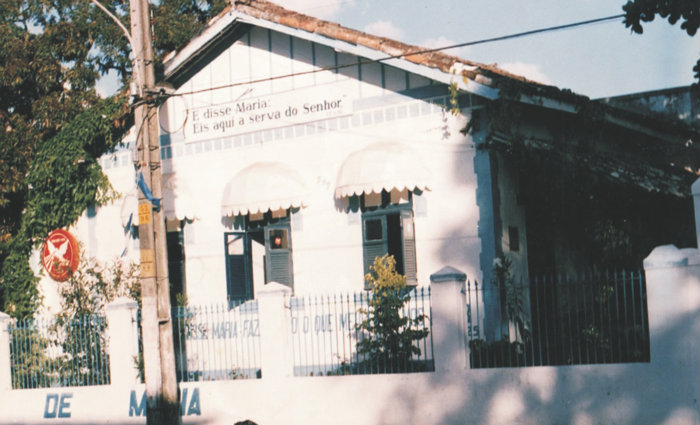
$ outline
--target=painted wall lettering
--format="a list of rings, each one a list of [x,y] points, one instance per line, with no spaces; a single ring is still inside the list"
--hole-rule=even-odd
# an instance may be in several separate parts
[[[64,393],[62,394],[47,394],[44,412],[44,418],[50,419],[59,418],[71,418],[70,405],[70,400],[73,396],[73,393]]]
[[[294,316],[291,319],[291,330],[294,335],[298,332],[306,333],[320,333],[349,330],[355,330],[357,323],[361,322],[364,318],[363,314],[353,313],[346,313],[335,316],[331,314]],[[409,318],[413,319],[425,314],[423,308],[410,308],[408,311]]]
[[[309,122],[326,118],[348,115],[352,114],[352,102],[346,91],[330,93],[314,88],[302,90],[295,90],[293,94],[287,93],[277,94],[229,103],[193,109],[189,111],[184,129],[187,140],[191,141],[204,138],[218,137],[263,130],[284,126]]]
[[[181,397],[180,412],[181,416],[193,416],[191,415],[201,416],[201,406],[200,401],[199,388],[193,388],[190,397],[188,388],[183,388],[181,391]],[[129,417],[138,416],[146,416],[147,403],[146,402],[146,395],[145,390],[141,395],[140,399],[137,399],[136,391],[132,390],[130,393],[129,412]]]
[[[188,388],[182,388],[181,399],[180,412],[181,416],[189,416],[194,415],[201,416],[200,400],[198,387],[193,389],[190,399],[187,404]],[[184,408],[187,406],[187,409]]]
[[[144,391],[141,397],[140,402],[137,402],[136,391],[132,390],[130,394],[129,413],[129,417],[136,416],[146,416],[146,395]]]
[[[187,340],[205,339],[212,338],[221,339],[238,338],[239,336],[244,338],[260,336],[259,327],[259,322],[257,319],[247,320],[247,319],[239,323],[235,321],[225,321],[210,323],[187,323],[185,336]]]

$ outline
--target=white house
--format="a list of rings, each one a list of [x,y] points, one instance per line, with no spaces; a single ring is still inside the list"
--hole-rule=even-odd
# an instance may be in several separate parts
[[[398,268],[412,284],[427,284],[428,276],[447,261],[475,276],[479,275],[483,239],[493,239],[490,207],[477,202],[478,174],[488,174],[488,164],[475,148],[478,136],[460,134],[474,110],[481,108],[485,99],[496,98],[498,90],[460,75],[474,66],[437,52],[412,60],[387,57],[420,49],[318,21],[262,1],[229,8],[214,20],[206,30],[166,61],[165,80],[176,88],[160,109],[164,200],[171,260],[183,262],[182,290],[193,304],[218,302],[236,298],[253,298],[257,287],[272,279],[290,286],[296,294],[363,290],[364,276],[376,254],[391,253],[397,258]],[[101,164],[116,190],[125,195],[123,200],[99,209],[94,216],[83,218],[76,228],[89,253],[105,260],[119,256],[127,246],[137,259],[137,244],[125,242],[123,226],[138,222],[133,205],[137,196],[130,140],[126,148],[103,157]],[[452,82],[461,88],[458,114],[451,113],[448,87]]]
[[[577,423],[698,423],[698,338],[700,306],[698,251],[665,245],[643,254],[646,271],[630,278],[530,285],[536,273],[576,268],[596,257],[584,245],[593,229],[585,216],[600,214],[616,232],[617,219],[642,229],[628,235],[630,242],[642,234],[641,250],[652,244],[698,245],[692,222],[700,209],[700,181],[693,185],[697,213],[693,216],[691,185],[700,173],[700,148],[693,119],[684,124],[639,111],[637,96],[600,102],[484,65],[364,33],[290,11],[263,0],[234,1],[183,49],[165,59],[159,122],[171,295],[186,294],[191,307],[185,316],[173,315],[181,410],[185,423],[231,424],[248,418],[258,423],[426,423]],[[86,357],[103,359],[90,365],[69,361],[80,374],[101,369],[104,379],[81,389],[24,354],[37,345],[20,343],[10,316],[0,313],[0,423],[64,421],[143,423],[148,399],[138,376],[139,333],[137,303],[120,298],[106,309],[106,343]],[[425,288],[407,315],[422,316],[427,334],[405,368],[361,368],[373,364],[357,347],[366,335],[355,325],[368,316],[367,296],[336,298],[335,294],[363,293],[365,275],[375,256],[392,253],[409,284]],[[139,261],[137,190],[134,168],[136,138],[132,132],[120,148],[99,160],[120,199],[88,212],[69,230],[83,243],[83,254],[106,262],[119,257]],[[507,313],[511,293],[494,283],[496,259],[509,260],[512,280],[522,284],[518,319]],[[41,286],[47,305],[58,304],[55,282],[43,276]],[[614,207],[625,202],[618,218],[595,209]],[[226,301],[253,300],[228,309]],[[529,327],[526,337],[515,331]]]
[[[186,293],[191,304],[199,305],[252,298],[265,282],[276,281],[289,286],[295,294],[352,292],[364,289],[364,276],[376,255],[393,254],[410,285],[427,285],[429,275],[447,263],[465,272],[470,279],[488,283],[494,258],[505,255],[512,263],[512,272],[519,280],[528,280],[528,226],[520,186],[528,177],[513,166],[505,153],[517,143],[514,133],[525,134],[531,152],[562,152],[555,144],[560,123],[579,120],[579,107],[587,98],[515,76],[493,66],[479,64],[360,32],[281,8],[263,0],[253,0],[231,4],[183,49],[166,58],[162,85],[170,87],[159,110],[164,202],[167,224],[172,294]],[[138,260],[138,243],[129,227],[138,224],[133,164],[135,141],[132,135],[123,148],[101,158],[102,167],[122,199],[85,215],[74,228],[89,254],[105,261],[125,254]],[[677,186],[689,191],[682,181],[667,181],[668,171],[646,174],[629,166],[637,160],[614,158],[608,147],[587,158],[592,174],[631,185],[671,192]],[[671,138],[652,133],[644,118],[605,105],[605,124],[638,140]],[[491,105],[499,101],[515,103],[528,111],[513,119],[518,132],[504,133]],[[484,300],[489,308],[497,308],[498,300]]]

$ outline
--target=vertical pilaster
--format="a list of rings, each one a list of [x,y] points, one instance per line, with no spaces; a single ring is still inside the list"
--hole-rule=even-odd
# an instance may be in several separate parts
[[[106,306],[106,315],[108,327],[110,364],[110,381],[113,386],[129,388],[138,383],[138,371],[137,367],[138,355],[138,333],[137,312],[138,306],[137,302],[129,298],[118,298]]]
[[[464,369],[466,365],[466,345],[464,327],[464,307],[465,301],[463,293],[466,280],[466,274],[448,265],[430,276],[431,284],[432,327],[434,350],[435,370],[439,373],[449,373]]]
[[[263,380],[287,378],[293,375],[291,336],[291,317],[287,307],[292,289],[285,285],[275,282],[269,282],[260,289],[256,294],[258,300],[261,346],[261,367]]]
[[[9,328],[11,317],[3,312],[0,312],[0,391],[11,390],[11,370],[10,347],[10,339]]]
[[[692,184],[691,189],[694,200],[694,213],[695,223],[696,237],[697,247],[700,248],[700,177]]]

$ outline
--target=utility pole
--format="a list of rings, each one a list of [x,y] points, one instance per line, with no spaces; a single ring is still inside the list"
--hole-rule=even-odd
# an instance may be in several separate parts
[[[165,226],[162,208],[157,208],[144,194],[144,190],[139,190],[139,230],[142,303],[142,321],[143,353],[147,406],[147,424],[181,424],[175,364],[171,316]],[[138,161],[137,173],[141,173],[146,187],[150,189],[154,199],[162,199],[161,168],[157,106],[154,101],[155,83],[150,16],[148,0],[130,0],[131,34],[134,62],[134,74],[138,91],[138,106],[135,111],[135,123],[137,135]]]

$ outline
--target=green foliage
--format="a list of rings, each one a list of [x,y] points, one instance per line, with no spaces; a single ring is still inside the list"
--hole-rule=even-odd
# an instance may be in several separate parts
[[[154,46],[158,63],[164,54],[182,47],[212,18],[217,15],[230,3],[226,0],[161,0],[158,5],[153,5]]]
[[[654,20],[657,15],[668,20],[671,25],[675,25],[680,20],[682,21],[680,28],[686,32],[691,37],[695,35],[700,27],[700,7],[697,0],[676,0],[672,1],[650,0],[629,0],[622,8],[625,13],[624,25],[636,33],[643,34],[642,22],[650,22]],[[695,78],[700,82],[700,58],[692,70],[695,71]]]
[[[384,256],[375,258],[374,264],[370,267],[370,272],[365,277],[366,284],[372,291],[373,295],[385,290],[398,291],[406,288],[406,277],[396,272],[396,259],[391,255],[385,254]]]
[[[52,380],[52,375],[51,371],[56,369],[56,362],[46,355],[46,350],[49,345],[49,340],[39,332],[38,328],[27,323],[28,326],[13,327],[11,334],[10,353],[21,353],[21,355],[12,355],[12,388],[17,389],[31,388],[37,386],[47,386]]]
[[[449,95],[449,105],[448,110],[451,114],[456,116],[460,114],[461,110],[459,106],[459,88],[457,83],[453,81],[448,87]]]
[[[92,258],[82,258],[77,271],[72,274],[68,280],[59,284],[59,294],[61,298],[61,309],[55,325],[56,344],[62,347],[63,355],[59,360],[59,370],[62,381],[77,385],[109,384],[109,359],[107,349],[108,343],[105,331],[105,306],[119,297],[128,297],[140,302],[140,288],[139,269],[136,264],[119,259],[103,264]]]
[[[49,359],[54,362],[57,377],[56,381],[64,386],[106,385],[110,383],[108,344],[105,332],[106,322],[104,315],[95,315],[85,314],[74,316],[67,316],[62,314],[58,316],[56,322],[50,330],[53,345],[61,348],[60,355]]]
[[[120,297],[128,297],[140,303],[140,282],[138,265],[126,260],[119,259],[103,264],[92,258],[82,258],[76,272],[71,275],[69,279],[58,284],[58,290],[61,297],[61,312],[57,315],[67,321],[72,317],[86,315],[104,315],[106,305]]]
[[[405,276],[398,274],[395,269],[396,262],[393,256],[386,255],[376,258],[369,274],[364,277],[372,292],[367,310],[362,311],[366,318],[362,322],[357,324],[357,328],[364,333],[364,338],[357,343],[357,353],[364,358],[369,370],[380,373],[391,373],[404,372],[417,369],[411,359],[415,355],[420,355],[421,351],[415,343],[427,337],[429,331],[424,325],[425,315],[419,315],[413,319],[403,310],[410,300],[410,295],[407,289]]]
[[[515,325],[518,333],[515,337],[519,340],[528,340],[530,337],[530,325],[524,298],[523,291],[528,290],[521,286],[517,286],[513,279],[511,271],[512,264],[509,259],[502,255],[494,260],[492,271],[493,281],[491,282],[498,287],[501,299],[503,303],[502,307],[505,313],[505,317]]]
[[[30,388],[41,388],[57,386],[77,386],[109,384],[109,363],[104,332],[106,326],[104,316],[96,315],[83,315],[74,317],[57,317],[55,321],[36,319],[21,320],[12,324],[11,331],[12,384],[15,389]]]
[[[37,279],[30,268],[28,259],[31,252],[31,244],[25,239],[17,237],[9,241],[5,248],[7,255],[2,264],[2,274],[0,274],[0,301],[2,301],[2,310],[13,317],[20,318],[26,318],[31,316],[41,301],[41,297],[37,287]]]
[[[657,0],[633,0],[626,3],[622,8],[625,13],[624,23],[626,27],[631,27],[632,31],[641,34],[643,31],[642,22],[652,22],[657,14],[663,18],[668,20],[671,25],[675,25],[682,17],[681,29],[686,31],[690,36],[694,36],[700,26],[700,7],[696,1],[692,0],[661,1]]]
[[[114,148],[125,130],[124,122],[120,121],[121,116],[126,112],[123,98],[109,98],[102,101],[94,107],[85,111],[68,124],[54,137],[40,145],[25,180],[29,187],[26,206],[27,210],[21,226],[31,230],[33,237],[41,237],[48,234],[51,230],[74,223],[87,207],[102,205],[112,198],[111,186],[102,172],[97,160],[101,154]]]
[[[592,235],[600,250],[601,264],[611,267],[618,266],[629,266],[628,258],[632,257],[632,241],[628,231],[611,219],[607,218],[603,218],[592,224]]]
[[[505,367],[524,366],[531,365],[528,361],[525,346],[522,342],[505,340],[491,341],[486,341],[482,339],[469,340],[470,352],[470,362],[472,368]]]
[[[57,385],[100,385],[109,383],[109,360],[106,335],[105,308],[108,303],[119,297],[128,297],[140,301],[140,288],[139,269],[136,264],[117,259],[106,264],[101,264],[93,259],[83,257],[76,272],[66,281],[59,284],[58,289],[61,300],[61,309],[52,323],[48,324],[44,320],[26,319],[18,321],[12,332],[13,388],[45,387]]]
[[[129,81],[131,69],[130,47],[120,28],[102,11],[87,0],[38,1],[34,0],[0,1],[0,100],[0,309],[18,317],[29,317],[41,303],[34,277],[28,264],[29,253],[54,229],[67,226],[75,222],[86,207],[102,205],[113,194],[95,159],[114,147],[129,126],[130,111],[125,108],[127,97],[122,95],[101,101],[94,88],[100,74],[115,70],[125,84]],[[171,50],[181,47],[228,4],[225,0],[163,0],[151,5],[153,19],[156,62]],[[101,2],[129,28],[129,1],[111,0]]]
[[[104,152],[115,147],[127,126],[125,103],[124,97],[113,97],[99,102],[95,107],[86,110],[60,130],[55,136],[39,145],[24,180],[27,187],[24,194],[24,210],[14,235],[0,245],[0,257],[2,273],[0,277],[0,307],[15,317],[23,318],[31,316],[41,302],[36,285],[37,280],[30,268],[28,262],[32,249],[38,247],[53,229],[64,227],[75,222],[87,207],[105,204],[112,196],[111,186],[101,170],[97,158]]]

